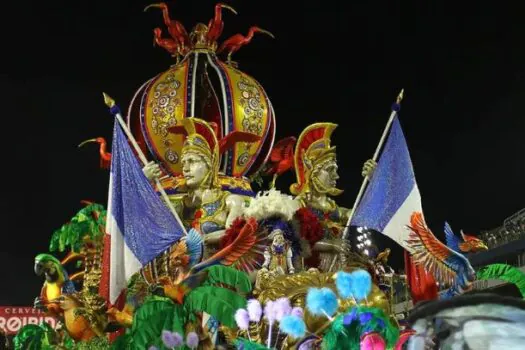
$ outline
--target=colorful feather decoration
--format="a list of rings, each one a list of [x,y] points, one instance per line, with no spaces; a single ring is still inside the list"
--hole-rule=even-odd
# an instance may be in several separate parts
[[[412,256],[415,263],[422,266],[428,271],[440,282],[447,286],[457,285],[464,289],[468,289],[475,277],[475,272],[466,257],[450,249],[436,238],[426,224],[421,213],[414,212],[411,217],[410,236],[407,242],[413,249]]]
[[[264,261],[264,251],[267,246],[267,240],[268,241],[266,232],[258,225],[254,233],[255,241],[251,247],[234,262],[230,266],[238,270],[249,274],[254,271],[261,268]],[[234,242],[243,230],[247,223],[244,218],[239,217],[235,219],[230,227],[226,230],[225,234],[222,238],[220,244],[221,249],[226,248]]]
[[[204,245],[203,240],[199,232],[193,228],[190,229],[186,238],[187,252],[190,257],[190,266],[193,266],[201,260],[203,253],[203,249]]]
[[[227,266],[234,264],[237,261],[257,243],[257,223],[254,218],[250,218],[246,222],[242,229],[240,230],[239,234],[232,243],[222,249],[208,259],[194,266],[190,271],[190,273],[195,273],[201,270],[214,265],[221,264]]]

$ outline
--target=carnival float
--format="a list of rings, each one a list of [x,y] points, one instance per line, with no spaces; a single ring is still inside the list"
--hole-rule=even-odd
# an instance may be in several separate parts
[[[504,276],[516,284],[523,276],[504,264],[475,273],[464,254],[486,249],[482,241],[471,235],[458,236],[446,225],[447,244],[440,242],[428,228],[419,209],[409,213],[406,225],[378,227],[380,232],[407,230],[403,240],[392,238],[404,247],[407,270],[401,276],[388,266],[389,248],[372,259],[356,251],[348,239],[350,224],[364,223],[377,228],[366,217],[367,210],[380,210],[381,199],[374,197],[381,177],[395,157],[388,153],[400,139],[398,114],[403,96],[402,91],[396,100],[376,154],[362,166],[364,180],[353,210],[341,206],[335,199],[342,191],[337,186],[337,150],[330,140],[338,125],[325,121],[306,126],[301,134],[276,140],[277,119],[270,98],[259,82],[239,68],[232,55],[259,35],[274,37],[269,31],[255,26],[221,42],[223,10],[236,13],[234,8],[220,2],[208,24],[198,23],[189,32],[171,16],[166,3],[148,5],[147,11],[158,10],[165,28],[153,28],[153,41],[175,59],[172,66],[144,83],[135,93],[125,116],[109,95],[103,97],[115,122],[110,154],[102,137],[86,141],[100,144],[101,167],[109,170],[110,191],[107,206],[86,201],[76,215],[51,236],[50,252],[35,257],[35,273],[43,279],[43,287],[34,305],[60,321],[60,327],[54,330],[45,324],[25,326],[14,339],[18,349],[403,349],[416,330],[397,320],[392,309],[395,282],[407,284],[413,301],[447,300],[471,290],[474,279]],[[278,189],[276,179],[286,171],[295,172],[295,181],[289,189]],[[448,288],[439,292],[436,281]],[[266,183],[269,187],[254,191]],[[65,256],[61,261],[54,254]]]

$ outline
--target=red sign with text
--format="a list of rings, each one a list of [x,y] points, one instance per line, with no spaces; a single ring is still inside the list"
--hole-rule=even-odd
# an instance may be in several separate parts
[[[7,335],[15,334],[24,326],[30,324],[38,325],[44,322],[46,322],[51,325],[54,329],[57,325],[57,321],[54,317],[46,316],[43,311],[30,307],[4,306],[0,306],[0,327]]]

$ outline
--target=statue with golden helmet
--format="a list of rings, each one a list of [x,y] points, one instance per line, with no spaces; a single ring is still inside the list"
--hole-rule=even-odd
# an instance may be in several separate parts
[[[366,266],[367,262],[358,255],[351,252],[348,241],[341,237],[351,210],[338,205],[331,197],[340,195],[343,191],[337,188],[337,182],[339,178],[336,151],[336,147],[331,145],[331,136],[337,125],[332,123],[316,123],[307,127],[298,138],[294,154],[294,159],[296,178],[296,183],[291,185],[290,190],[305,209],[315,216],[322,226],[322,235],[312,246],[312,257],[308,263],[309,267],[314,267],[326,272],[334,272],[345,267],[349,259],[355,262],[360,262]],[[375,163],[369,159],[363,167],[363,175],[368,177],[374,169]]]

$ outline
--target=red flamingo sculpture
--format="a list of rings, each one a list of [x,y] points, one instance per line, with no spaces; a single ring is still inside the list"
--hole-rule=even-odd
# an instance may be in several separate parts
[[[81,143],[78,147],[82,147],[84,145],[88,143],[94,142],[99,144],[100,163],[100,167],[104,169],[109,169],[111,162],[111,153],[107,152],[107,144],[106,140],[102,137],[98,137],[96,138],[87,140]]]
[[[222,9],[224,8],[229,10],[235,14],[237,14],[236,10],[230,6],[222,3],[215,4],[215,11],[214,18],[209,21],[208,26],[208,32],[206,36],[209,43],[216,42],[222,33],[224,27],[224,23],[222,20]]]
[[[180,47],[175,39],[163,38],[162,37],[162,31],[160,28],[156,28],[153,30],[154,36],[153,46],[157,45],[163,48],[170,53],[172,57],[178,57],[180,53],[179,48],[180,50]]]
[[[172,20],[170,17],[168,7],[163,1],[162,3],[151,4],[144,9],[144,12],[151,8],[161,8],[162,12],[164,23],[167,27],[169,33],[172,37],[178,43],[183,54],[185,54],[190,44],[189,36],[185,28],[182,23],[176,20]]]
[[[247,35],[245,37],[241,34],[237,34],[232,36],[223,42],[220,46],[217,52],[220,53],[227,51],[228,52],[227,61],[231,63],[231,55],[239,50],[241,47],[250,43],[255,33],[261,33],[266,34],[273,38],[275,38],[273,34],[267,31],[256,26],[252,26],[249,30]]]

